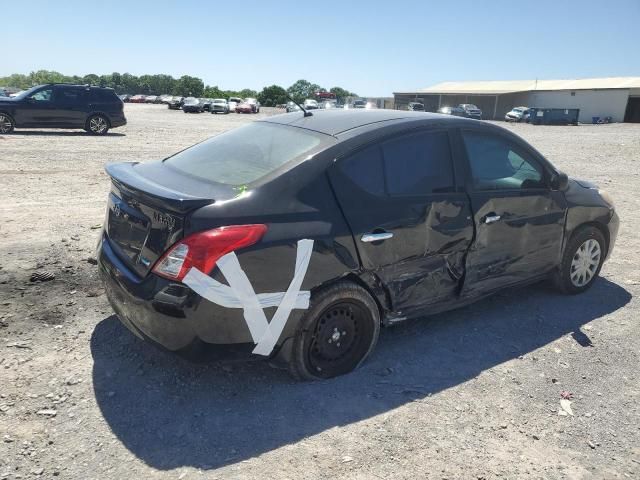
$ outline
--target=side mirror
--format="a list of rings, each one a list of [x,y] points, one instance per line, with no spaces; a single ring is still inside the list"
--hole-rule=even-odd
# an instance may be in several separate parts
[[[559,171],[556,173],[552,174],[550,181],[550,185],[552,190],[557,190],[561,191],[566,189],[568,185],[568,177],[566,173]]]

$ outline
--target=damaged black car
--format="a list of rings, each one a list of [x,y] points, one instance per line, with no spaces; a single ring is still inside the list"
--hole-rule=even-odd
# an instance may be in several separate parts
[[[202,344],[231,345],[285,364],[297,379],[322,379],[344,374],[358,367],[374,349],[382,326],[462,306],[508,287],[549,279],[569,295],[584,292],[592,285],[613,248],[620,223],[610,197],[591,183],[568,178],[521,138],[496,125],[444,115],[388,110],[321,110],[310,115],[296,112],[263,119],[217,136],[158,162],[110,164],[106,169],[112,180],[105,223],[98,249],[99,268],[110,303],[122,322],[136,335],[173,351],[186,352]]]

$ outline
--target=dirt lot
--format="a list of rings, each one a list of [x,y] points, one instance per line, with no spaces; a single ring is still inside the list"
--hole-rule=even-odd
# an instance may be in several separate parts
[[[187,115],[158,106],[126,105],[129,124],[105,137],[90,137],[83,132],[31,131],[0,137],[0,260],[0,479],[35,478],[103,479],[108,478],[351,478],[358,479],[385,478],[489,479],[500,478],[640,478],[640,356],[639,295],[640,207],[640,125],[557,127],[510,126],[569,174],[596,181],[614,196],[623,223],[613,257],[604,267],[602,277],[586,295],[565,298],[544,285],[506,292],[469,307],[385,330],[371,360],[359,372],[331,381],[300,384],[262,362],[192,364],[142,343],[121,326],[108,305],[91,262],[110,184],[102,168],[109,161],[156,159],[263,115]],[[54,272],[56,279],[41,284],[28,281],[36,269]],[[559,415],[562,391],[572,392],[571,414]]]

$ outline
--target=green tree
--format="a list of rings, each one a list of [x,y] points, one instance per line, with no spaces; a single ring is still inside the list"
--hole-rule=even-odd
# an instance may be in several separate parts
[[[287,101],[287,94],[286,90],[282,87],[277,85],[272,85],[264,88],[257,96],[258,100],[262,105],[271,107],[280,104],[285,104]]]
[[[202,80],[198,78],[185,75],[184,74],[177,82],[176,92],[178,95],[185,96],[201,97],[203,93],[204,89],[204,84]]]
[[[227,98],[227,93],[221,90],[220,90],[218,86],[206,86],[203,93],[203,96],[207,98]]]
[[[306,80],[302,79],[297,81],[287,89],[287,93],[295,100],[298,102],[302,102],[308,98],[313,98],[315,92],[319,91],[321,87]]]
[[[349,97],[355,97],[359,96],[357,94],[353,92],[349,92],[349,91],[340,87],[332,87],[330,90],[331,93],[335,94],[338,99],[342,101],[344,101]]]

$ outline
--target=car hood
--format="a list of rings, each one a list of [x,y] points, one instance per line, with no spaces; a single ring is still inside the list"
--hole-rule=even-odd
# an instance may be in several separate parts
[[[598,187],[595,183],[585,180],[573,178],[570,179],[579,185],[584,188],[593,189],[598,189]]]

